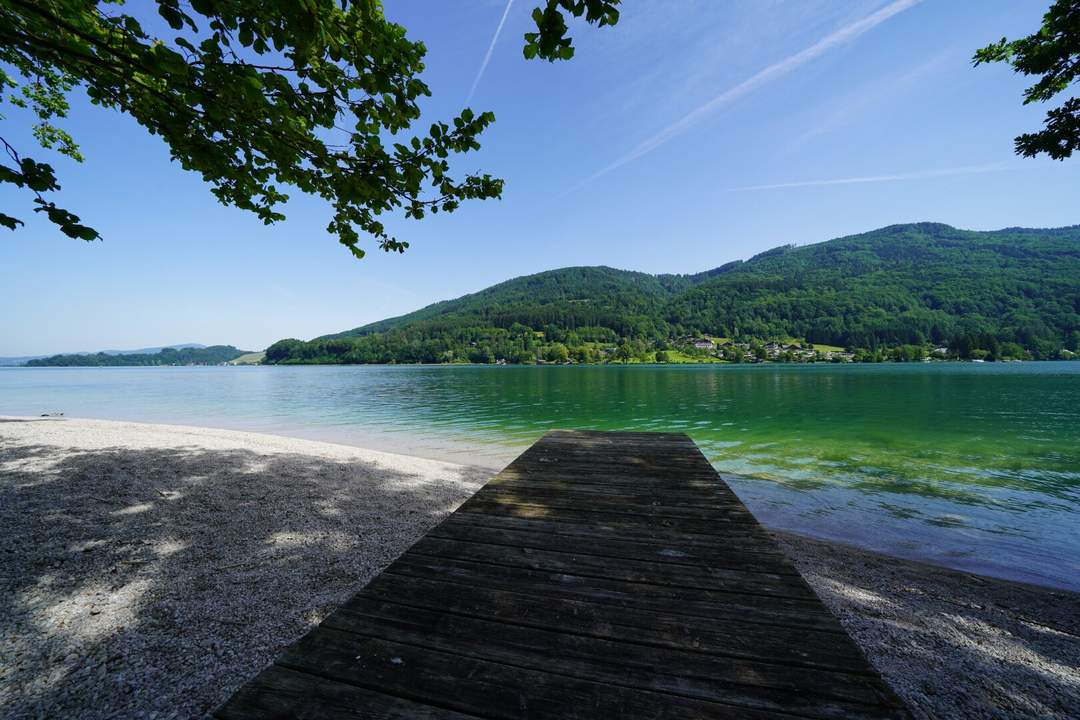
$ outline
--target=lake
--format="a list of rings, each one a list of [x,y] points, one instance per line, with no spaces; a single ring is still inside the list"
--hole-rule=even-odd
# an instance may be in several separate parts
[[[71,416],[202,425],[306,437],[500,467],[551,427],[687,431],[755,514],[767,525],[968,570],[1080,590],[1080,362],[1050,363],[958,364],[561,367],[419,366],[144,368],[0,368],[0,414],[31,415],[60,410]]]

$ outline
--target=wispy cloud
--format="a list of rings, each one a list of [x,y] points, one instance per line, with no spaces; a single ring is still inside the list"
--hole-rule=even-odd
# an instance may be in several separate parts
[[[507,18],[513,2],[513,0],[508,0],[490,44],[487,50],[481,65],[475,77],[465,102],[466,106],[472,100],[481,79],[492,57],[493,51]]]
[[[1008,167],[1004,162],[984,165],[968,166],[897,174],[826,179],[819,179],[729,188],[725,192],[742,192],[809,187],[916,180],[959,175],[980,174],[1004,170]]]
[[[721,93],[688,113],[638,145],[612,163],[588,177],[576,185],[575,189],[635,160],[656,149],[695,126],[716,110],[791,72],[826,53],[831,49],[850,42],[894,16],[918,4],[922,0],[895,0],[888,5],[865,17],[842,27],[810,46],[761,70],[747,79]]]
[[[970,52],[965,45],[962,49],[951,48],[893,77],[877,77],[858,89],[830,102],[831,111],[817,114],[818,121],[792,140],[787,147],[788,152],[794,151],[813,139],[855,122],[870,108],[878,107],[889,102],[903,102],[905,92],[924,82],[927,77],[941,74],[943,68],[956,67],[966,70],[970,64]]]

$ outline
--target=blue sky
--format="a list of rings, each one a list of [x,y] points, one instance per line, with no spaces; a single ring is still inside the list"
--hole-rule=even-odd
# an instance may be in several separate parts
[[[535,0],[454,2],[390,0],[386,13],[429,47],[425,78],[432,90],[423,121],[451,118],[464,105],[495,112],[498,122],[483,136],[483,151],[457,159],[457,168],[492,172],[507,180],[504,200],[469,204],[452,215],[388,224],[413,246],[402,256],[373,251],[357,262],[324,231],[330,213],[321,202],[296,195],[286,208],[288,221],[266,228],[248,213],[218,205],[200,179],[170,162],[164,145],[124,117],[77,100],[67,126],[83,146],[86,163],[55,162],[64,191],[56,198],[102,232],[105,242],[87,244],[66,238],[38,219],[16,233],[0,233],[0,285],[7,308],[0,318],[0,356],[191,342],[226,343],[259,350],[280,337],[313,337],[415,309],[516,276],[567,265],[600,264],[652,272],[696,272],[782,244],[815,242],[900,222],[932,220],[972,229],[1080,224],[1080,161],[1021,160],[1012,154],[1012,137],[1039,126],[1046,108],[1019,104],[1025,81],[1003,66],[971,68],[971,52],[992,39],[1033,32],[1048,2],[1001,0],[848,0],[628,1],[615,28],[575,27],[576,58],[566,63],[525,62],[520,50]],[[25,218],[30,199],[4,186],[0,201],[9,212]],[[5,138],[25,140],[14,118],[0,122]]]

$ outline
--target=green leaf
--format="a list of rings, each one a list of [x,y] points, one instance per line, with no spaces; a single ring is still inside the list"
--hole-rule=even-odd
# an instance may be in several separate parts
[[[0,226],[3,226],[15,231],[19,225],[24,225],[23,221],[0,212]]]
[[[1004,38],[976,51],[972,59],[974,66],[994,62],[1006,62],[1018,73],[1038,77],[1037,81],[1023,92],[1023,104],[1050,101],[1080,79],[1080,0],[1056,0],[1043,17],[1042,27],[1032,35],[1013,41]],[[1066,159],[1080,147],[1080,97],[1067,99],[1061,106],[1048,110],[1042,131],[1022,134],[1014,139],[1015,152],[1023,156],[1034,157],[1044,153],[1053,159]]]

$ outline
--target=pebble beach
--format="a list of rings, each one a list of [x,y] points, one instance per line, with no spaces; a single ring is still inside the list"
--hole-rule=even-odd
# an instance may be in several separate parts
[[[0,715],[6,718],[202,718],[480,487],[493,470],[320,442],[224,430],[79,419],[0,417]],[[1080,595],[929,566],[791,534],[777,533],[778,542],[917,717],[1071,717],[1080,702]]]

